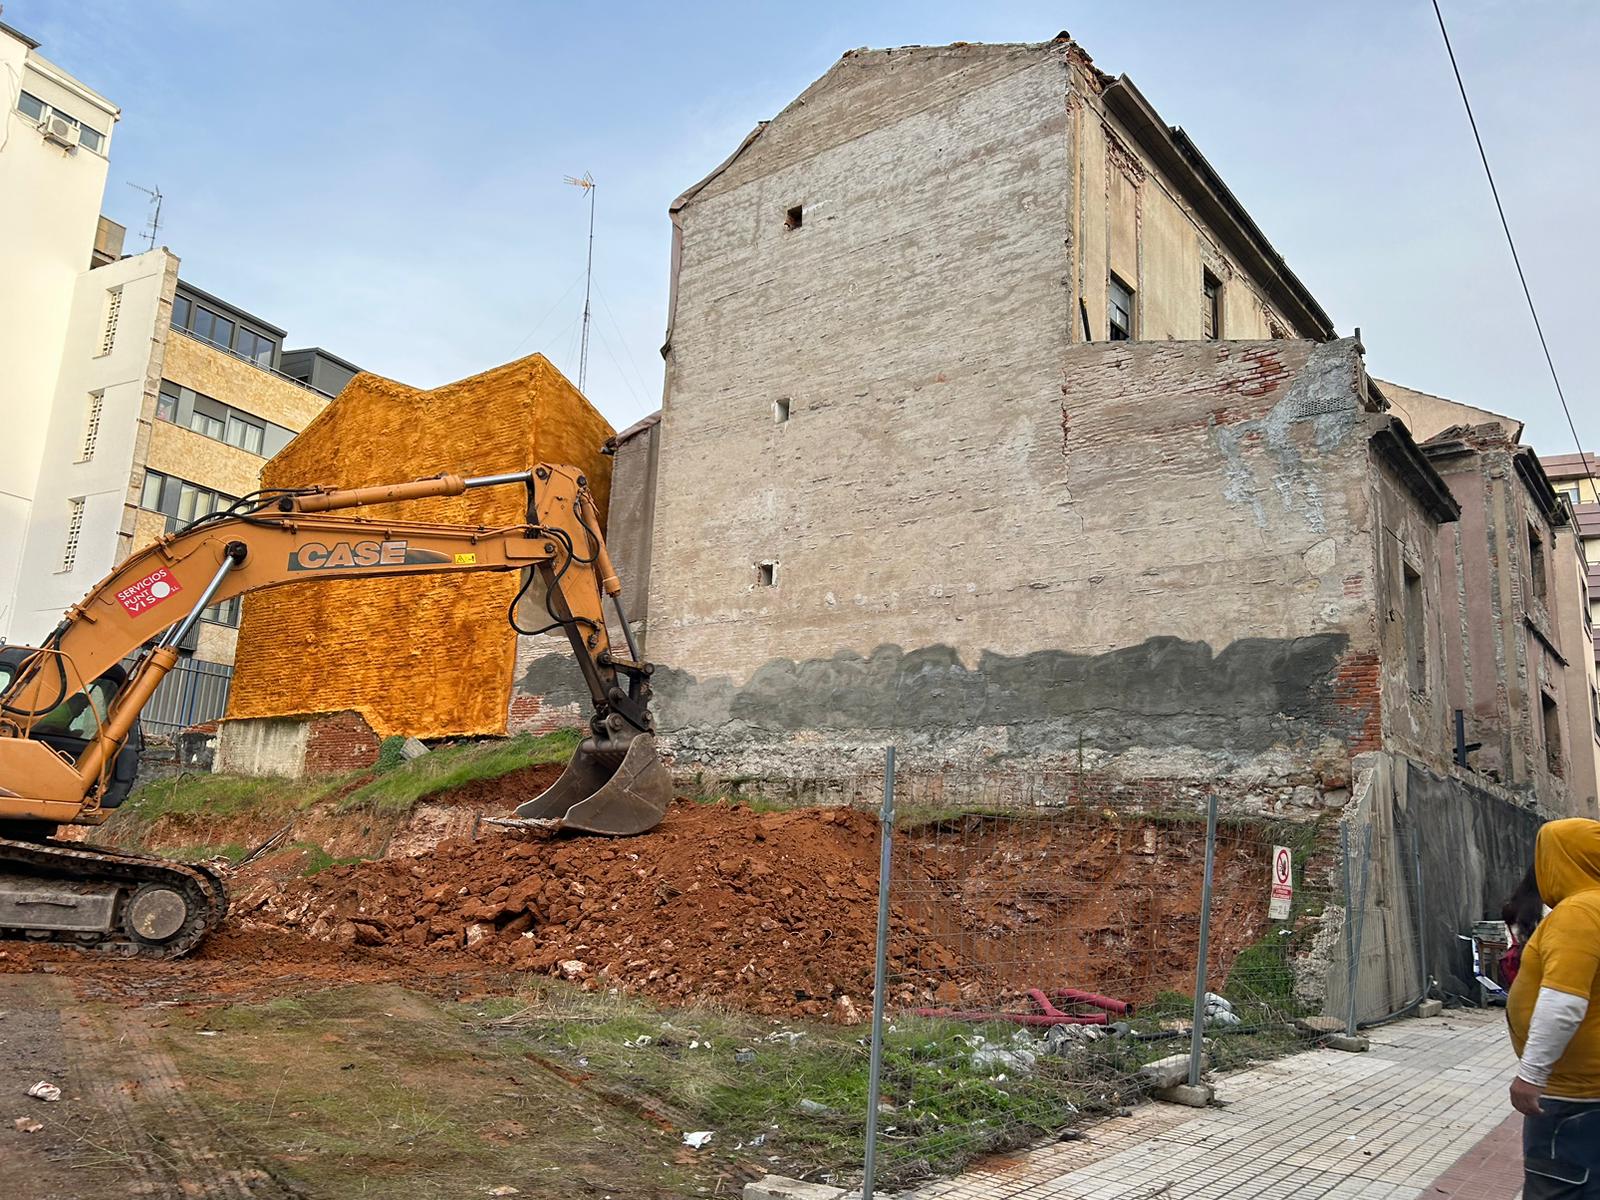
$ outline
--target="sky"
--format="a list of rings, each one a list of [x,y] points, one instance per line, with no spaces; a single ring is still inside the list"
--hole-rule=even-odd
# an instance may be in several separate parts
[[[619,429],[659,406],[670,252],[669,205],[851,48],[972,41],[1041,41],[1067,29],[1107,72],[1129,74],[1167,122],[1186,129],[1345,334],[1359,326],[1373,375],[1525,419],[1525,440],[1549,455],[1574,451],[1506,246],[1428,0],[987,3],[575,4],[345,0],[243,4],[213,0],[5,0],[0,19],[42,42],[40,52],[121,105],[104,210],[129,228],[128,251],[142,249],[149,200],[131,184],[163,191],[161,242],[180,255],[184,279],[288,330],[288,346],[320,345],[370,370],[425,388],[540,350],[576,380],[587,218],[585,195],[562,180],[589,172],[598,183],[588,394]],[[1589,449],[1600,448],[1600,356],[1587,353],[1600,260],[1597,238],[1600,6],[1588,0],[1440,0],[1573,415]]]

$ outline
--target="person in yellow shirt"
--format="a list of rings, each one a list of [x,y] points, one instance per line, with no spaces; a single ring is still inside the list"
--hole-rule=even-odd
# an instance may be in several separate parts
[[[1548,822],[1538,831],[1534,863],[1539,893],[1551,910],[1524,947],[1520,968],[1508,998],[1507,1013],[1511,1042],[1521,1061],[1509,1091],[1512,1106],[1524,1115],[1524,1200],[1600,1200],[1600,821],[1575,818]]]

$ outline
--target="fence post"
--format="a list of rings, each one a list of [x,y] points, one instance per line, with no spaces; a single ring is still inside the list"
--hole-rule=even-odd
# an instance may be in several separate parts
[[[1427,1000],[1431,990],[1426,947],[1426,910],[1424,900],[1424,888],[1419,834],[1415,826],[1412,831],[1412,843],[1415,877],[1415,906],[1414,917],[1416,924],[1419,967],[1420,1000]]]
[[[1359,971],[1359,961],[1363,937],[1365,901],[1367,897],[1372,836],[1372,827],[1370,821],[1364,828],[1359,897],[1353,892],[1352,885],[1348,826],[1341,822],[1341,844],[1346,905],[1347,978],[1348,994],[1346,1036],[1355,1037],[1358,1031],[1357,1009],[1358,1005],[1357,990]]]
[[[1200,1081],[1203,1047],[1204,1022],[1208,976],[1209,929],[1217,832],[1218,800],[1214,794],[1208,797],[1206,851],[1204,866],[1196,972],[1196,978],[1188,1078],[1189,1085],[1196,1086]]]
[[[895,750],[891,744],[885,751],[885,773],[880,825],[880,863],[868,1095],[868,1106],[862,1200],[874,1200],[876,1144],[883,1049],[883,1025],[886,994],[887,952],[892,866],[892,838],[894,819]]]

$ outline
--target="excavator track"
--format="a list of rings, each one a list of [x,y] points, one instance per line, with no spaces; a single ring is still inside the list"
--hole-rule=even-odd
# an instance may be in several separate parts
[[[73,842],[0,839],[0,936],[40,943],[64,945],[130,957],[171,958],[186,954],[225,919],[228,903],[222,875],[208,866],[173,862],[154,856]]]

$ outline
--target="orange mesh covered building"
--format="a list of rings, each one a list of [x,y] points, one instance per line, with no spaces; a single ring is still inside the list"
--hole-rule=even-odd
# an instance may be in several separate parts
[[[518,639],[505,614],[521,580],[517,573],[482,574],[292,584],[250,596],[244,603],[232,691],[218,746],[218,769],[265,774],[324,774],[371,764],[379,739],[394,733],[429,738],[507,733]],[[569,463],[585,471],[602,512],[606,512],[612,462],[600,450],[614,430],[548,359],[536,354],[428,391],[366,373],[358,377],[262,471],[263,487],[321,485],[356,487],[450,473],[469,476],[521,471],[538,462]],[[357,516],[505,526],[525,519],[526,494],[520,487],[496,487],[445,497],[354,510]]]

